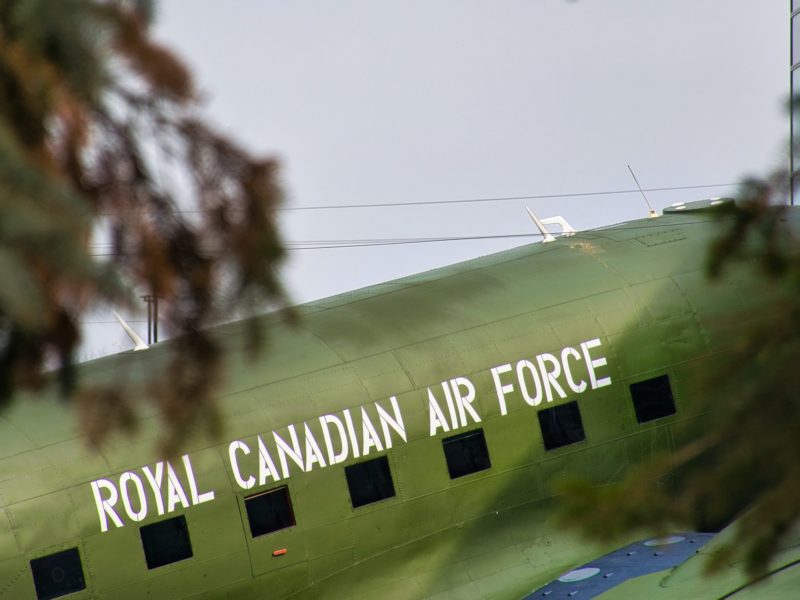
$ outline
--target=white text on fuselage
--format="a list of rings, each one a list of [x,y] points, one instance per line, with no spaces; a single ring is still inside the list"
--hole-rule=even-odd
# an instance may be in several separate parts
[[[397,396],[391,396],[387,401],[371,403],[325,415],[248,439],[232,440],[227,447],[227,467],[236,488],[250,490],[286,480],[294,474],[308,472],[387,451],[395,445],[409,442],[405,422]],[[489,386],[501,416],[509,414],[509,403],[514,401],[533,407],[610,385],[612,379],[601,370],[608,365],[606,358],[599,355],[600,339],[583,341],[578,347],[566,346],[557,353],[543,353],[532,358],[498,365],[489,369],[493,385]],[[215,499],[215,490],[209,489],[201,492],[189,455],[183,455],[179,469],[166,461],[124,472],[119,477],[98,479],[90,483],[102,532],[108,531],[110,526],[123,527],[126,522],[140,522],[149,516],[167,514]],[[460,430],[481,422],[483,418],[476,403],[477,389],[471,378],[459,376],[426,388],[429,437]]]

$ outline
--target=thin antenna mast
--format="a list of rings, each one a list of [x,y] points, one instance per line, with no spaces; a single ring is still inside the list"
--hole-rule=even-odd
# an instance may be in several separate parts
[[[654,218],[658,216],[656,212],[653,208],[646,196],[643,189],[639,183],[630,165],[628,163],[627,167],[631,174],[649,210],[649,217]]]
[[[525,207],[530,217],[543,237],[543,242],[546,243],[555,241],[556,238],[547,230],[542,222],[533,212],[526,204]]]
[[[134,344],[134,351],[139,351],[148,349],[149,347],[117,312],[112,310],[112,313],[124,330]]]

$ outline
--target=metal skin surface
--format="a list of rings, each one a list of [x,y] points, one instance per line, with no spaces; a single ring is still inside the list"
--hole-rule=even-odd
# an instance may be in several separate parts
[[[149,508],[142,521],[133,522],[116,503],[125,525],[101,532],[99,510],[90,483],[102,478],[119,484],[122,472],[139,473],[163,460],[153,452],[159,433],[155,414],[141,414],[139,433],[132,437],[118,435],[98,454],[86,449],[72,411],[48,392],[40,398],[20,398],[0,418],[0,599],[36,598],[30,560],[77,546],[87,588],[67,598],[520,598],[574,567],[611,550],[586,544],[555,527],[553,482],[568,474],[603,483],[620,479],[627,467],[689,440],[692,424],[705,418],[687,391],[694,376],[709,369],[778,293],[752,277],[752,269],[729,269],[721,281],[711,285],[703,275],[707,245],[718,230],[712,210],[691,209],[523,247],[305,305],[298,329],[271,323],[270,349],[253,362],[242,353],[242,335],[252,319],[220,326],[214,330],[229,351],[229,367],[219,404],[226,418],[223,439],[192,438],[186,445],[198,493],[214,491],[213,501],[178,505],[171,514],[157,515],[153,491],[145,485]],[[367,457],[387,456],[395,489],[394,497],[353,509],[343,467],[365,460],[350,454],[344,462],[302,471],[290,462],[290,477],[243,490],[232,475],[230,443],[241,439],[252,451],[238,454],[241,472],[258,476],[258,435],[271,442],[273,429],[288,441],[288,425],[307,425],[322,445],[319,417],[351,409],[356,430],[363,431],[359,406],[388,408],[390,397],[396,396],[408,438]],[[608,360],[598,370],[611,384],[532,406],[524,402],[518,385],[506,396],[507,414],[502,416],[492,369],[595,339],[602,341],[591,356]],[[192,558],[148,570],[138,527],[183,514],[191,537]],[[428,388],[441,399],[441,382],[466,377],[475,385],[474,408],[481,421],[431,436]],[[137,382],[166,363],[170,341],[147,350],[100,359],[81,367],[85,381]],[[248,527],[244,497],[283,485],[288,486],[297,525],[253,538]],[[482,426],[492,467],[451,481],[441,438]],[[585,431],[584,441],[546,452],[536,412],[577,399]],[[663,374],[669,375],[677,413],[638,425],[628,385]],[[586,359],[573,360],[573,377],[589,381]],[[188,496],[187,475],[179,458],[170,461]],[[503,375],[505,383],[515,382],[513,371]]]

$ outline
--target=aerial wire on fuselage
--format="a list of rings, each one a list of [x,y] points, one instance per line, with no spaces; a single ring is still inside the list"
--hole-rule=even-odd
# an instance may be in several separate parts
[[[422,237],[412,238],[379,238],[356,240],[345,239],[341,240],[324,240],[296,242],[290,242],[286,244],[288,250],[308,250],[371,247],[431,243],[469,241],[492,240],[523,238],[542,238],[542,234],[538,232],[485,235],[461,236]],[[100,257],[111,257],[133,253],[99,252],[90,255]],[[662,224],[652,224],[647,226],[650,230],[662,227],[675,227],[675,222],[666,222]],[[614,231],[622,231],[632,229],[642,229],[641,225],[627,227],[623,226],[612,226]],[[691,225],[708,223],[707,219],[692,221],[682,221],[682,225]],[[594,229],[579,232],[584,234],[594,232]],[[292,245],[301,243],[307,245]]]
[[[503,202],[526,200],[557,199],[639,193],[643,196],[652,216],[656,213],[646,196],[644,191],[655,192],[688,190],[735,186],[739,183],[702,184],[685,186],[669,186],[643,189],[629,165],[630,170],[638,189],[614,190],[604,190],[555,194],[535,194],[515,196],[481,197],[464,199],[421,201],[386,203],[365,203],[341,205],[325,205],[282,207],[277,210],[288,211],[350,209],[396,208],[432,205],[457,205],[467,203],[480,203]],[[540,232],[487,235],[357,239],[323,240],[307,240],[285,243],[288,250],[309,250],[368,247],[461,241],[547,237]],[[120,256],[120,252],[92,252],[91,256],[102,257]],[[176,210],[177,213],[203,213],[205,209]],[[90,246],[96,249],[111,247],[111,243],[97,243]]]
[[[433,205],[455,205],[471,203],[487,203],[572,198],[653,192],[677,191],[739,186],[739,183],[716,183],[714,184],[704,184],[680,186],[667,186],[661,187],[613,190],[604,190],[550,194],[535,194],[508,196],[465,198],[452,200],[439,200],[379,203],[338,204],[330,205],[286,206],[277,207],[277,211],[288,212],[318,210],[367,209],[382,208],[396,208]],[[190,214],[207,212],[211,209],[183,209],[174,211],[180,214]],[[109,216],[116,213],[110,212],[104,212],[99,216]]]
[[[640,185],[637,189],[591,191],[554,194],[545,194],[510,196],[473,198],[464,199],[402,202],[386,203],[367,203],[340,205],[322,205],[282,207],[277,210],[286,211],[319,210],[342,209],[377,208],[385,208],[430,205],[443,205],[473,203],[507,202],[524,200],[557,199],[609,195],[651,192],[674,191],[737,186],[739,183],[721,183],[717,184],[705,184],[685,186],[671,186],[642,189]]]

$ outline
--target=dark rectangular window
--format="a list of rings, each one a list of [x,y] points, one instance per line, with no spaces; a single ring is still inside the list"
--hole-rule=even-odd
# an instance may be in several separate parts
[[[442,443],[450,477],[453,479],[490,468],[491,465],[483,430],[478,429],[443,439]]]
[[[86,589],[78,548],[72,548],[51,555],[31,560],[30,564],[38,600],[49,600]]]
[[[245,504],[252,538],[296,525],[287,486],[277,488],[245,498]]]
[[[582,441],[586,438],[577,401],[573,401],[568,403],[541,410],[537,413],[544,442],[545,450],[550,450]]]
[[[345,468],[345,472],[351,498],[352,506],[355,508],[394,496],[395,492],[387,457],[383,456],[378,458],[349,466]]]
[[[193,556],[186,519],[181,515],[176,517],[141,527],[140,532],[148,569],[152,569],[186,559]]]
[[[663,375],[655,378],[631,384],[630,389],[637,420],[640,424],[677,413],[668,375]]]

